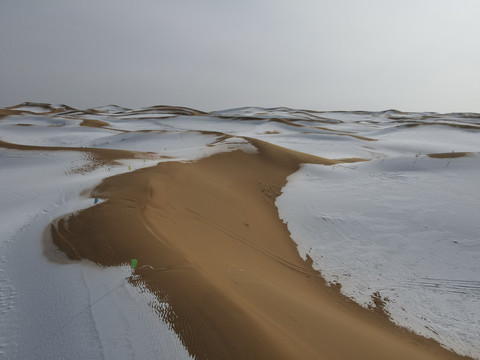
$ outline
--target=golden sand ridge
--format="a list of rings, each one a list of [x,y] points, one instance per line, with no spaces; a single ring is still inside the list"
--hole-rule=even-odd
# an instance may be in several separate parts
[[[438,343],[423,338],[393,325],[384,314],[364,309],[340,294],[338,288],[328,286],[310,262],[301,258],[285,224],[280,220],[274,201],[285,184],[287,176],[298,170],[301,163],[334,164],[339,162],[289,150],[254,139],[247,139],[259,150],[254,155],[240,151],[218,154],[191,163],[169,162],[108,178],[95,188],[92,195],[107,201],[59,220],[50,226],[53,243],[71,259],[88,259],[105,267],[129,263],[132,258],[137,258],[139,263],[131,282],[141,282],[163,302],[170,305],[157,311],[170,324],[192,356],[199,359],[459,359],[457,355],[442,348]]]

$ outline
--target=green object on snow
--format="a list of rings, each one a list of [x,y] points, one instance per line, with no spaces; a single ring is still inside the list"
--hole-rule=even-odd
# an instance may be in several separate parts
[[[138,263],[137,259],[132,259],[131,266],[133,270],[137,265]]]

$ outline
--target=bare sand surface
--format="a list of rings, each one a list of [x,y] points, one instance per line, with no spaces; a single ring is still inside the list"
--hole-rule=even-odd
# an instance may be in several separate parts
[[[21,115],[21,112],[14,110],[4,109],[0,109],[0,119],[10,116],[15,115]]]
[[[100,120],[88,119],[84,119],[80,125],[80,126],[91,127],[95,127],[100,128],[109,126],[110,124],[106,122]]]
[[[255,155],[237,151],[219,154],[190,163],[168,162],[105,179],[91,195],[108,201],[54,222],[51,227],[52,242],[71,259],[88,259],[104,266],[127,264],[135,257],[139,263],[131,282],[142,282],[163,302],[170,306],[157,309],[164,320],[168,321],[192,356],[198,359],[455,359],[462,358],[442,348],[437,344],[393,325],[381,311],[368,311],[343,296],[335,286],[329,287],[311,265],[300,257],[285,224],[279,218],[274,202],[289,175],[297,170],[301,163],[335,164],[334,161],[292,151],[257,140],[249,139],[259,150]]]
[[[453,152],[449,153],[442,153],[428,154],[426,155],[432,158],[457,158],[461,157],[470,156],[474,154],[470,152]]]

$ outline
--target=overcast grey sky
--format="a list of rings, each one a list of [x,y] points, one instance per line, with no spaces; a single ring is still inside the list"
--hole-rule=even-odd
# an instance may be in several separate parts
[[[163,104],[187,106],[204,110],[215,110],[245,106],[283,106],[321,110],[381,110],[393,108],[408,111],[463,111],[480,112],[480,0],[156,0],[0,0],[0,106],[10,106],[25,101],[62,103],[81,108],[112,104],[135,107]]]

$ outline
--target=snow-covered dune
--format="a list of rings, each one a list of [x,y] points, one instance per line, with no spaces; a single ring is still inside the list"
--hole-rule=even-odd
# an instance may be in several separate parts
[[[480,114],[405,113],[394,110],[379,112],[324,112],[278,108],[268,109],[252,107],[206,113],[187,108],[160,106],[134,110],[112,105],[93,109],[77,110],[64,105],[25,103],[5,109],[0,125],[0,354],[9,359],[34,358],[188,358],[189,354],[169,325],[155,315],[151,305],[167,307],[146,291],[142,294],[125,280],[131,274],[128,266],[102,269],[86,261],[67,264],[54,250],[41,242],[46,229],[55,218],[95,205],[89,191],[106,177],[157,164],[161,161],[190,161],[221,152],[240,149],[251,153],[257,150],[245,138],[254,138],[290,149],[326,158],[364,158],[365,162],[331,166],[306,164],[289,178],[276,202],[280,217],[287,225],[302,257],[311,257],[315,268],[330,282],[339,283],[344,294],[364,306],[381,304],[394,322],[433,339],[461,354],[480,359],[480,197]],[[89,167],[88,149],[108,149],[134,152],[132,158],[103,166]],[[15,145],[33,145],[32,150],[23,150]],[[46,150],[41,147],[61,147],[63,151]],[[77,334],[90,334],[81,339]]]
[[[91,188],[103,178],[121,172],[121,168],[108,169],[101,168],[89,173],[74,171],[84,166],[87,161],[80,153],[72,152],[24,151],[0,149],[1,208],[0,227],[0,322],[1,357],[7,359],[63,358],[76,359],[121,358],[189,358],[175,334],[155,313],[151,306],[156,304],[155,299],[147,293],[141,294],[126,281],[131,272],[128,265],[120,268],[104,269],[84,261],[66,265],[62,257],[43,243],[43,236],[49,225],[56,217],[94,205],[92,199],[81,195],[82,191]]]
[[[375,296],[385,299],[384,308],[395,322],[428,337],[435,338],[443,344],[464,354],[478,357],[480,321],[480,217],[479,196],[476,189],[480,176],[479,156],[450,159],[436,159],[423,156],[418,158],[395,157],[352,165],[329,168],[305,164],[302,170],[291,176],[282,194],[277,200],[280,216],[286,221],[294,239],[298,242],[300,254],[313,258],[314,265],[328,281],[342,284],[342,292],[365,306],[372,305]]]

